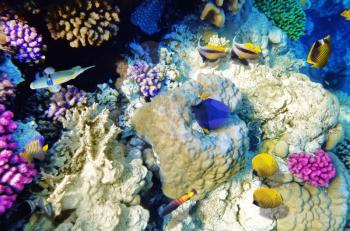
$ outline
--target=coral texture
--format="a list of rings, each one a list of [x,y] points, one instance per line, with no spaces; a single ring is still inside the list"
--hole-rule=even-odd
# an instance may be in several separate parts
[[[241,95],[230,81],[214,76],[208,76],[202,75],[197,77],[197,81],[189,81],[185,83],[179,88],[167,92],[154,98],[152,102],[145,105],[136,111],[132,119],[132,123],[138,134],[145,138],[152,146],[154,151],[158,156],[160,163],[160,173],[162,181],[162,189],[165,195],[172,198],[178,197],[194,189],[201,195],[211,190],[228,179],[240,170],[244,161],[244,152],[248,146],[248,141],[247,136],[248,130],[244,122],[235,114],[231,114],[228,123],[225,127],[213,131],[208,135],[204,134],[195,120],[190,108],[201,102],[199,96],[204,93],[209,93],[213,99],[219,100],[229,106],[231,113],[236,111],[241,99]]]
[[[59,92],[56,93],[50,98],[51,102],[47,111],[45,112],[47,116],[51,118],[51,117],[55,120],[60,120],[60,118],[64,117],[65,114],[68,109],[78,106],[78,107],[87,104],[87,98],[86,93],[82,90],[80,90],[74,86],[70,85],[67,85],[67,88],[61,88]]]
[[[0,103],[2,103],[11,102],[15,96],[15,87],[14,85],[8,77],[8,74],[4,72],[5,73],[0,73]]]
[[[273,20],[276,25],[286,32],[291,39],[297,40],[305,32],[306,16],[300,3],[298,0],[254,0],[256,7],[262,12],[271,20]]]
[[[12,62],[10,57],[3,54],[1,55],[0,53],[0,72],[6,74],[6,78],[10,80],[12,83],[16,85],[24,80],[20,71]]]
[[[11,18],[0,16],[0,20],[1,19],[5,21],[0,26],[0,30],[6,37],[6,42],[5,46],[12,50],[16,52],[16,57],[19,61],[29,63],[38,63],[46,58],[42,52],[47,48],[43,43],[42,36],[38,34],[37,30],[29,25],[26,21],[17,17],[16,18],[10,17]]]
[[[111,39],[112,36],[116,36],[118,31],[119,15],[119,7],[112,5],[106,0],[75,0],[65,5],[55,6],[48,11],[47,22],[47,26],[53,39],[65,39],[69,41],[70,46],[76,48],[82,46],[98,46]]]
[[[334,151],[334,152],[340,159],[345,165],[349,171],[350,169],[350,141],[349,139],[345,139],[344,141],[337,145]]]
[[[106,109],[99,111],[95,105],[79,110],[75,108],[66,113],[64,125],[68,131],[64,132],[61,138],[49,151],[49,156],[53,156],[51,164],[44,176],[41,185],[45,185],[49,193],[47,200],[52,204],[56,217],[65,212],[69,212],[70,216],[59,223],[58,230],[68,228],[74,230],[141,230],[146,227],[149,215],[147,210],[138,205],[140,201],[139,193],[146,183],[147,170],[142,164],[142,159],[128,159],[124,146],[115,139],[120,131],[113,123],[110,112]]]
[[[334,178],[336,174],[336,170],[333,165],[333,162],[331,158],[327,153],[322,150],[318,150],[315,152],[315,156],[305,153],[294,153],[289,155],[288,162],[289,167],[292,173],[298,176],[299,178],[308,182],[312,185],[317,187],[320,186],[328,186],[330,181]]]
[[[159,29],[158,25],[162,15],[165,5],[166,0],[146,0],[141,3],[136,10],[132,13],[131,18],[131,22],[135,25],[139,27],[145,33],[150,35],[155,33],[159,31]]]

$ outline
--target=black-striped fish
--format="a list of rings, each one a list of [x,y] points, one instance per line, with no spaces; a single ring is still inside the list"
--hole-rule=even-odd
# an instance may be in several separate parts
[[[315,68],[320,68],[324,67],[327,63],[331,53],[330,35],[329,35],[324,38],[319,40],[314,43],[313,43],[312,47],[309,52],[307,59],[307,62],[313,65],[310,67]]]
[[[25,147],[24,151],[19,155],[24,158],[29,162],[32,162],[33,159],[38,159],[42,161],[45,157],[45,155],[48,149],[48,145],[44,145],[44,139],[42,136],[38,136],[34,138],[25,146]]]
[[[227,56],[228,52],[226,47],[212,45],[208,45],[204,46],[205,47],[200,46],[200,40],[199,38],[198,45],[198,49],[199,53],[203,60],[204,61],[212,62],[216,62],[218,59],[223,58]]]
[[[252,59],[257,59],[259,58],[262,51],[260,47],[260,46],[252,44],[253,43],[246,43],[242,44],[235,42],[235,38],[232,43],[233,45],[231,54],[233,59],[236,58],[240,59],[242,61],[246,64],[248,64],[247,61],[247,60]]]
[[[168,214],[175,210],[177,208],[184,203],[192,198],[197,193],[195,189],[193,189],[193,190],[173,200],[168,204],[164,207],[160,207],[158,211],[158,212],[161,218]]]

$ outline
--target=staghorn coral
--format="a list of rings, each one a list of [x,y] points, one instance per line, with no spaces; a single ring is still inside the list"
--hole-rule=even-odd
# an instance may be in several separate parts
[[[43,174],[43,180],[40,184],[47,189],[47,201],[51,202],[56,216],[65,213],[69,215],[62,221],[56,222],[58,230],[66,228],[77,230],[141,230],[145,228],[149,217],[148,212],[139,205],[140,199],[138,194],[146,184],[147,169],[143,166],[141,159],[128,159],[124,146],[116,140],[120,130],[115,125],[108,109],[98,110],[99,106],[95,104],[90,107],[70,110],[66,115],[63,124],[67,131],[63,133],[61,139],[50,149],[49,154],[52,158],[51,164]]]
[[[65,114],[68,109],[75,107],[79,107],[87,104],[87,97],[86,93],[82,90],[80,90],[74,86],[70,85],[67,85],[67,88],[61,88],[59,92],[56,93],[50,98],[51,102],[48,109],[44,112],[49,118],[53,118],[55,120],[60,120]]]
[[[235,114],[231,115],[228,123],[225,127],[212,131],[209,135],[205,135],[194,120],[194,116],[191,112],[191,106],[195,106],[200,102],[199,95],[206,93],[211,94],[211,98],[219,100],[229,106],[232,113],[236,110],[240,102],[241,98],[240,94],[231,82],[215,76],[208,76],[202,75],[197,77],[197,81],[191,81],[184,83],[181,87],[165,93],[154,98],[153,101],[138,109],[135,113],[132,119],[132,123],[138,135],[144,137],[152,146],[154,151],[158,156],[160,163],[160,173],[162,181],[162,189],[164,194],[171,198],[175,198],[194,189],[198,192],[198,196],[202,196],[238,172],[244,163],[244,152],[248,147],[247,128],[244,122]]]
[[[313,186],[317,187],[322,186],[328,186],[330,182],[336,175],[336,170],[333,165],[333,162],[329,154],[328,154],[322,150],[318,150],[315,152],[315,156],[305,153],[293,153],[289,156],[288,161],[288,165],[291,172],[297,176],[302,180],[309,182]]]
[[[287,33],[287,34],[291,39],[296,40],[305,33],[306,16],[299,1],[297,0],[254,0],[255,6],[262,12],[280,28]]]
[[[82,46],[98,46],[111,39],[112,36],[116,36],[118,31],[119,15],[119,9],[117,6],[113,5],[106,0],[75,0],[63,5],[53,6],[49,11],[46,19],[48,28],[53,39],[65,39],[69,42],[70,46],[76,48]]]

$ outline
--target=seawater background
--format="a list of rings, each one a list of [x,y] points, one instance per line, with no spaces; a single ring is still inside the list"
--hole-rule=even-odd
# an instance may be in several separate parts
[[[341,4],[335,4],[328,0],[322,7],[313,6],[316,8],[312,9],[306,10],[307,18],[307,30],[304,36],[300,37],[300,42],[296,42],[295,46],[299,46],[301,51],[296,57],[306,60],[309,51],[313,43],[319,39],[323,38],[329,34],[331,35],[332,52],[327,65],[322,69],[318,69],[306,67],[302,68],[302,72],[308,75],[313,81],[322,83],[325,88],[337,90],[342,90],[350,94],[350,21],[345,20],[345,18],[339,14],[345,10]],[[327,80],[329,84],[325,84]]]

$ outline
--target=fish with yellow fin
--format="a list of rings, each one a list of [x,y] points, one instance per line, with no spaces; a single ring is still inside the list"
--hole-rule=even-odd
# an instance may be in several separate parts
[[[266,153],[261,153],[257,155],[252,159],[252,164],[253,174],[260,177],[268,177],[273,175],[277,172],[278,168],[278,165],[276,160],[273,155]]]
[[[42,136],[38,136],[34,138],[27,144],[26,145],[23,152],[19,154],[22,157],[26,159],[29,163],[33,161],[33,159],[37,159],[42,161],[45,159],[46,153],[48,149],[48,144],[44,145],[44,137]]]
[[[164,217],[166,215],[170,213],[176,209],[181,205],[195,196],[197,193],[195,189],[192,189],[191,191],[173,200],[168,204],[164,207],[160,207],[158,211],[158,213],[160,217]]]
[[[204,47],[200,46],[200,40],[199,38],[198,45],[198,51],[203,60],[204,61],[211,62],[215,62],[222,58],[226,57],[228,54],[228,50],[227,48],[222,46],[209,44],[205,46]]]
[[[311,68],[323,68],[327,63],[331,53],[330,34],[328,36],[313,43],[312,47],[309,52],[307,59],[307,63],[312,64]]]
[[[261,208],[275,208],[279,206],[283,203],[283,199],[281,194],[276,190],[271,188],[259,188],[255,190],[253,194],[253,204]]]
[[[248,61],[246,60],[254,59],[258,59],[260,56],[262,52],[260,46],[252,44],[253,43],[247,43],[241,44],[235,41],[236,35],[232,43],[232,48],[231,55],[232,59],[238,58],[243,64],[248,65]]]
[[[341,17],[342,15],[346,20],[350,20],[350,9],[346,9],[348,10],[345,10],[341,13]]]

